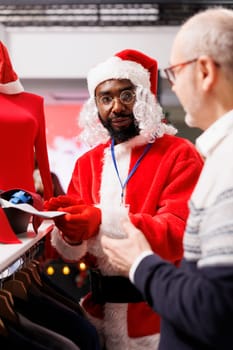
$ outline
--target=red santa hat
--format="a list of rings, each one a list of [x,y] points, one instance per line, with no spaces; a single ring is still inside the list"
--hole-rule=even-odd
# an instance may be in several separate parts
[[[7,49],[1,41],[0,42],[0,93],[7,94],[16,94],[21,92],[25,90],[24,89],[19,80],[17,75],[13,69],[9,55]]]
[[[149,90],[156,96],[157,90],[157,81],[158,71],[157,67],[158,65],[156,60],[136,50],[127,49],[117,53],[112,57],[108,59],[104,62],[99,64],[95,67],[90,70],[87,77],[88,88],[90,96],[94,96],[96,87],[101,83],[107,80],[114,79],[128,79],[136,86],[140,86]]]

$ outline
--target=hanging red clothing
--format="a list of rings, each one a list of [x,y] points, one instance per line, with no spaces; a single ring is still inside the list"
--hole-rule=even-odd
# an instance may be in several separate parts
[[[9,95],[0,93],[0,160],[1,164],[0,181],[0,190],[7,190],[13,188],[19,188],[34,192],[35,190],[33,175],[35,161],[34,160],[36,156],[44,187],[44,197],[47,199],[52,196],[52,182],[50,173],[46,141],[45,122],[43,102],[43,98],[34,94],[26,92]]]

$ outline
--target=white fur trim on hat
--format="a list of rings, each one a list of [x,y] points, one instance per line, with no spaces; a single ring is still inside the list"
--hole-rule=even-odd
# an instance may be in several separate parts
[[[7,94],[12,95],[10,94],[15,94],[20,93],[24,91],[24,89],[21,83],[18,78],[18,80],[17,80],[7,83],[1,84],[0,82],[0,93]]]
[[[101,83],[107,80],[114,79],[128,79],[136,86],[141,86],[149,90],[150,90],[150,75],[149,71],[145,69],[142,65],[135,62],[134,61],[124,60],[116,56],[110,58],[106,61],[97,65],[97,66],[91,69],[88,74],[87,79],[88,88],[90,96],[94,96],[96,87]]]

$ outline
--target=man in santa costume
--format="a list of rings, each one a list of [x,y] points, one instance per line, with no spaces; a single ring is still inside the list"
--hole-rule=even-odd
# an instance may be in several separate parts
[[[120,52],[90,70],[87,79],[90,97],[83,107],[79,121],[82,130],[81,137],[93,147],[77,160],[68,189],[68,195],[50,199],[44,207],[48,210],[61,210],[68,213],[55,220],[56,226],[52,236],[52,244],[63,257],[69,260],[78,260],[88,253],[94,257],[93,264],[97,270],[93,271],[91,283],[92,292],[81,302],[88,316],[98,330],[105,350],[156,349],[159,341],[160,325],[159,317],[143,300],[141,295],[126,278],[118,276],[120,272],[110,264],[100,245],[101,235],[122,238],[120,223],[125,216],[129,216],[134,225],[143,231],[155,253],[177,265],[183,254],[182,239],[188,211],[187,202],[199,176],[202,166],[202,159],[189,141],[174,135],[176,131],[172,126],[164,123],[162,110],[156,100],[157,86],[157,61],[137,51],[128,49]]]

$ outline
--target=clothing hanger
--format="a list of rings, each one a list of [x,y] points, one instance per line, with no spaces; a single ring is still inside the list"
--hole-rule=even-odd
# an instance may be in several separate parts
[[[34,259],[31,260],[31,261],[33,264],[34,265],[37,267],[38,273],[40,273],[40,262],[38,260]]]
[[[31,279],[30,274],[23,269],[24,265],[25,267],[26,253],[23,257],[23,264],[14,274],[14,278],[20,281],[22,281],[27,291],[29,289],[32,283]]]
[[[30,278],[31,282],[35,284],[36,286],[41,287],[42,287],[42,283],[40,277],[37,272],[36,267],[31,263],[29,263],[29,264],[23,267],[21,271],[25,273],[27,273]]]
[[[21,256],[24,263],[23,268],[22,266],[10,276],[5,278],[1,283],[3,288],[3,293],[11,293],[11,298],[16,297],[23,300],[27,301],[28,297],[27,294],[33,282],[37,287],[41,287],[42,285],[39,274],[37,272],[37,268],[30,260],[31,253],[30,251],[28,255]],[[9,296],[9,302],[12,301]],[[29,263],[27,263],[27,260],[29,260]]]
[[[24,300],[27,300],[27,290],[25,285],[23,281],[15,278],[15,273],[16,275],[17,270],[11,274],[1,281],[2,289],[11,293],[13,298],[14,296]],[[19,268],[22,266],[20,265],[19,264],[20,267]]]
[[[0,317],[0,335],[3,336],[8,336],[8,332],[4,324],[4,323]]]
[[[14,273],[14,278],[20,281],[22,281],[27,291],[29,289],[32,283],[30,276],[26,271],[23,271],[19,270]]]
[[[18,317],[14,310],[13,309],[7,297],[3,295],[0,295],[0,317],[2,317],[2,318],[12,322],[15,323],[19,322],[18,321]]]
[[[32,284],[33,282],[36,286],[41,288],[42,286],[42,282],[40,276],[40,275],[38,272],[38,268],[35,262],[35,259],[33,259],[34,256],[36,251],[38,250],[38,245],[36,245],[30,249],[24,257],[24,264],[20,271],[26,273],[29,277]]]
[[[35,268],[36,272],[36,275],[37,273],[39,280],[40,278],[42,285],[43,283],[43,282],[41,278],[41,265],[39,261],[35,259],[32,259],[31,261],[31,265]]]
[[[0,284],[0,335],[4,336],[8,336],[8,332],[3,320],[2,321],[1,317],[6,320],[15,323],[19,322],[18,321],[18,317],[14,310],[14,302],[13,297],[10,291],[3,289],[3,283],[1,279]]]
[[[39,289],[43,292],[54,298],[73,310],[77,311],[78,313],[84,317],[86,317],[82,308],[79,303],[69,298],[57,290],[45,280],[43,278],[43,273],[41,276],[41,270],[40,266],[41,266],[39,261],[35,259],[32,259],[31,262],[36,270],[40,280],[43,286]]]
[[[15,305],[14,304],[14,302],[13,297],[10,291],[3,289],[0,290],[0,295],[1,295],[5,296],[8,300],[11,306]]]
[[[0,292],[0,296],[1,296],[6,299],[9,304],[11,308],[7,312],[7,316],[9,312],[11,314],[13,312],[14,302],[11,292],[8,291],[4,289],[1,289]],[[0,317],[0,336],[4,336],[4,337],[8,336],[8,332],[2,319]],[[1,300],[0,302],[0,308],[2,307]],[[8,307],[8,305],[6,305],[6,310]],[[5,314],[1,315],[4,316],[5,316]]]
[[[27,290],[23,282],[14,278],[14,274],[13,276],[8,279],[8,277],[3,283],[3,288],[10,292],[14,296],[24,300],[27,300]]]
[[[39,262],[36,262],[36,260],[32,260],[30,264],[31,268],[34,270],[34,274],[36,275],[38,279],[41,283],[42,286],[43,283],[41,279],[41,276],[40,271]]]

